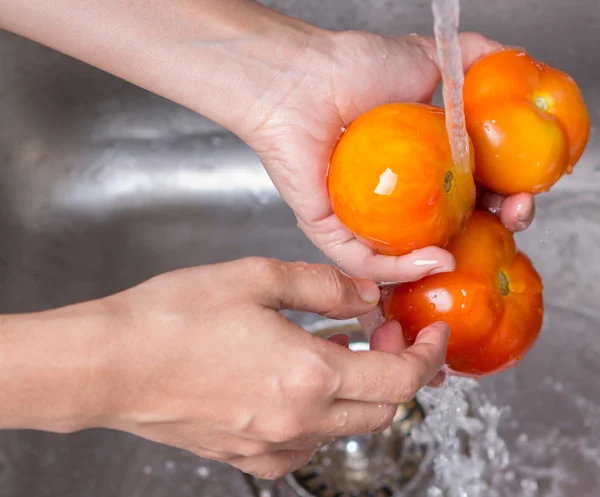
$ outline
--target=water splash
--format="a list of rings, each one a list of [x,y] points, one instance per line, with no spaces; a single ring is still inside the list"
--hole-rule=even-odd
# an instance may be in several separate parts
[[[438,63],[442,77],[443,87],[443,98],[446,116],[446,125],[448,132],[449,140],[454,162],[458,168],[465,172],[469,172],[469,142],[464,115],[463,91],[464,75],[461,50],[458,37],[459,12],[460,14],[459,0],[433,0],[432,5],[434,20],[434,30],[436,42]]]
[[[569,476],[555,468],[543,466],[535,467],[525,460],[531,459],[524,454],[516,454],[511,458],[505,441],[499,434],[500,423],[511,412],[508,407],[500,408],[492,404],[478,382],[470,378],[448,377],[443,387],[439,389],[426,388],[420,391],[417,398],[426,412],[424,423],[413,431],[413,437],[420,443],[435,447],[433,462],[434,480],[427,490],[427,497],[535,497],[540,495],[541,487],[547,487],[543,495],[553,496],[564,495],[564,484]],[[526,435],[521,435],[519,444],[529,443]]]

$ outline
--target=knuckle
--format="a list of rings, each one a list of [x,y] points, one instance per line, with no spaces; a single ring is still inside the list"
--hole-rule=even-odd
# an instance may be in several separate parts
[[[287,443],[302,437],[304,430],[302,425],[296,417],[292,415],[288,415],[286,416],[281,416],[277,421],[270,424],[267,437],[270,442],[275,443]]]
[[[369,425],[369,433],[379,433],[385,431],[391,424],[395,415],[388,409],[381,409],[381,414],[372,420]]]
[[[282,263],[273,259],[255,256],[251,256],[241,260],[248,274],[265,279],[272,281],[278,280],[281,276],[281,267]]]
[[[279,295],[283,292],[284,286],[284,274],[287,268],[284,262],[273,259],[263,257],[251,256],[242,260],[244,265],[242,274],[246,274],[251,284],[262,290],[268,290],[270,294]]]
[[[394,396],[394,401],[398,403],[408,402],[416,396],[421,386],[421,382],[420,375],[414,369],[410,369],[401,376],[400,375],[401,381],[397,384]]]
[[[282,468],[270,468],[259,471],[258,478],[265,480],[277,480],[282,478],[286,476],[288,472]]]
[[[268,453],[270,449],[270,445],[266,443],[256,442],[252,442],[240,447],[239,447],[237,451],[239,456],[246,457],[254,457],[261,456]]]
[[[311,351],[298,360],[283,380],[284,387],[289,394],[299,397],[305,400],[319,400],[325,398],[329,398],[335,394],[339,388],[341,381],[340,375],[334,371],[318,353]]]
[[[322,283],[321,283],[324,287],[327,295],[334,301],[342,301],[350,296],[349,280],[338,270],[331,266],[325,265],[321,279]]]

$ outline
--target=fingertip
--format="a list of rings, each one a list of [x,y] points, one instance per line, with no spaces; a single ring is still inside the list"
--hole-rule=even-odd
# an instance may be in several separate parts
[[[329,339],[327,340],[343,347],[348,348],[349,346],[349,337],[345,334],[341,333],[337,333],[327,338]]]
[[[450,327],[444,322],[440,321],[432,324],[423,329],[416,337],[415,344],[426,342],[432,344],[441,345],[445,348],[447,344],[450,333]]]
[[[487,191],[482,193],[479,202],[480,208],[497,215],[505,226],[513,232],[523,231],[531,225],[535,215],[535,199],[533,195],[529,193],[521,193],[505,197],[496,193]]]
[[[374,305],[378,303],[380,298],[380,290],[376,283],[372,281],[365,279],[353,279],[352,281],[360,298],[365,302],[371,305]]]
[[[387,321],[373,332],[370,342],[370,349],[376,351],[394,354],[400,354],[405,350],[406,346],[401,326],[397,321]]]
[[[427,386],[431,388],[437,388],[441,387],[444,383],[446,377],[446,373],[443,371],[439,371],[433,379],[429,382]]]
[[[395,264],[394,278],[387,280],[401,283],[417,281],[427,276],[441,273],[454,271],[456,264],[454,256],[447,251],[437,246],[430,246],[412,252],[406,255],[396,257]]]
[[[503,202],[500,217],[505,226],[515,232],[522,231],[528,228],[531,224],[534,218],[535,212],[535,201],[533,195],[526,193],[520,193],[506,198]]]
[[[526,228],[532,223],[535,213],[535,200],[532,194],[521,194],[517,197],[516,204],[516,209],[515,207],[517,221],[522,225],[522,229]]]
[[[466,70],[476,62],[480,58],[490,53],[505,48],[501,43],[490,39],[478,32],[463,32],[459,34],[459,40],[462,52],[464,69]]]

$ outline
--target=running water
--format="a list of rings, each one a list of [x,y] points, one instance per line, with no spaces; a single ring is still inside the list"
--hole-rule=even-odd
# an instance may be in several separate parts
[[[448,377],[443,388],[435,389],[426,388],[419,392],[418,399],[426,412],[425,421],[412,436],[418,441],[434,447],[435,453],[433,460],[434,483],[427,490],[427,497],[536,497],[538,486],[536,481],[519,474],[517,469],[512,466],[506,444],[498,432],[502,417],[509,413],[509,408],[498,408],[491,403],[480,386],[475,380],[458,377]]]
[[[476,380],[449,376],[441,389],[424,389],[418,396],[427,413],[421,433],[416,434],[436,447],[433,465],[435,480],[426,497],[504,497],[520,495],[531,497],[536,496],[537,485],[520,482],[509,468],[509,453],[505,442],[498,434],[499,423],[506,409],[500,409],[490,403]],[[464,74],[458,34],[459,14],[459,0],[433,0],[432,7],[439,69],[442,75],[444,104],[449,142],[456,167],[465,172],[469,170],[469,142],[464,118],[463,91]]]
[[[443,98],[446,116],[446,123],[452,155],[456,167],[464,172],[469,172],[469,142],[464,115],[464,108],[462,95],[464,78],[461,50],[458,38],[459,0],[433,0],[432,5],[434,20],[434,29],[437,49],[438,63],[442,75],[443,89]],[[369,339],[374,330],[386,321],[380,309],[377,308],[359,320],[366,334]],[[381,284],[382,292],[388,285]]]
[[[456,166],[465,172],[469,172],[469,141],[465,123],[463,97],[463,91],[464,75],[461,50],[458,36],[459,14],[459,0],[433,0],[432,7],[434,22],[434,31],[437,50],[438,64],[442,76],[443,88],[443,99],[446,117],[446,123],[453,159]]]
[[[534,497],[538,495],[538,481],[521,472],[518,461],[511,464],[508,447],[498,431],[502,418],[509,412],[509,408],[498,408],[491,403],[476,380],[449,375],[442,389],[424,388],[417,396],[426,413],[425,421],[413,435],[419,440],[434,448],[433,465],[434,480],[427,491],[427,497]],[[463,90],[464,76],[461,51],[458,36],[459,12],[459,0],[432,0],[432,6],[438,62],[442,76],[444,103],[449,142],[456,167],[464,172],[469,170],[469,141],[464,118]],[[359,320],[368,337],[384,320],[381,310],[377,310]],[[388,290],[388,286],[382,284],[382,294]]]

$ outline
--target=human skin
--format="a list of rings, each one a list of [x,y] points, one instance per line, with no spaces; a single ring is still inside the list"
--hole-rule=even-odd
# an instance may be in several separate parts
[[[97,426],[129,432],[149,439],[188,450],[200,456],[223,461],[262,478],[276,478],[305,464],[317,448],[340,436],[376,432],[390,425],[398,403],[411,399],[420,387],[434,379],[442,365],[449,331],[443,322],[426,328],[415,345],[406,350],[399,324],[389,321],[372,335],[370,352],[355,353],[346,348],[347,341],[337,335],[328,341],[309,334],[277,312],[285,308],[313,312],[333,318],[350,318],[371,311],[380,298],[377,286],[369,280],[353,280],[331,266],[281,262],[257,257],[237,261],[181,270],[162,275],[121,293],[99,300],[40,313],[4,316],[0,323],[0,430],[21,428],[67,433]]]
[[[397,404],[436,377],[444,359],[448,330],[442,323],[431,327],[416,344],[406,349],[397,322],[387,323],[372,335],[370,353],[349,353],[341,336],[326,342],[308,334],[276,313],[281,308],[311,311],[335,317],[361,316],[374,308],[378,294],[374,283],[360,280],[377,295],[368,305],[356,295],[355,283],[330,267],[296,265],[256,258],[169,273],[109,298],[37,314],[5,316],[0,320],[0,428],[30,428],[66,433],[95,426],[119,429],[229,463],[254,475],[272,479],[303,465],[319,445],[341,435],[371,432],[388,426]],[[432,39],[420,37],[383,37],[361,32],[329,32],[277,13],[251,0],[103,0],[0,0],[0,26],[56,49],[199,112],[240,136],[257,153],[280,193],[294,211],[301,229],[327,256],[349,275],[376,281],[410,281],[455,268],[452,255],[434,246],[402,257],[379,256],[356,240],[332,213],[325,183],[328,159],[342,128],[367,109],[392,101],[429,102],[439,79]],[[481,191],[481,203],[496,210],[509,228],[520,231],[530,223],[534,211],[531,196],[522,195],[506,198]],[[474,33],[461,37],[465,67],[499,45]]]

